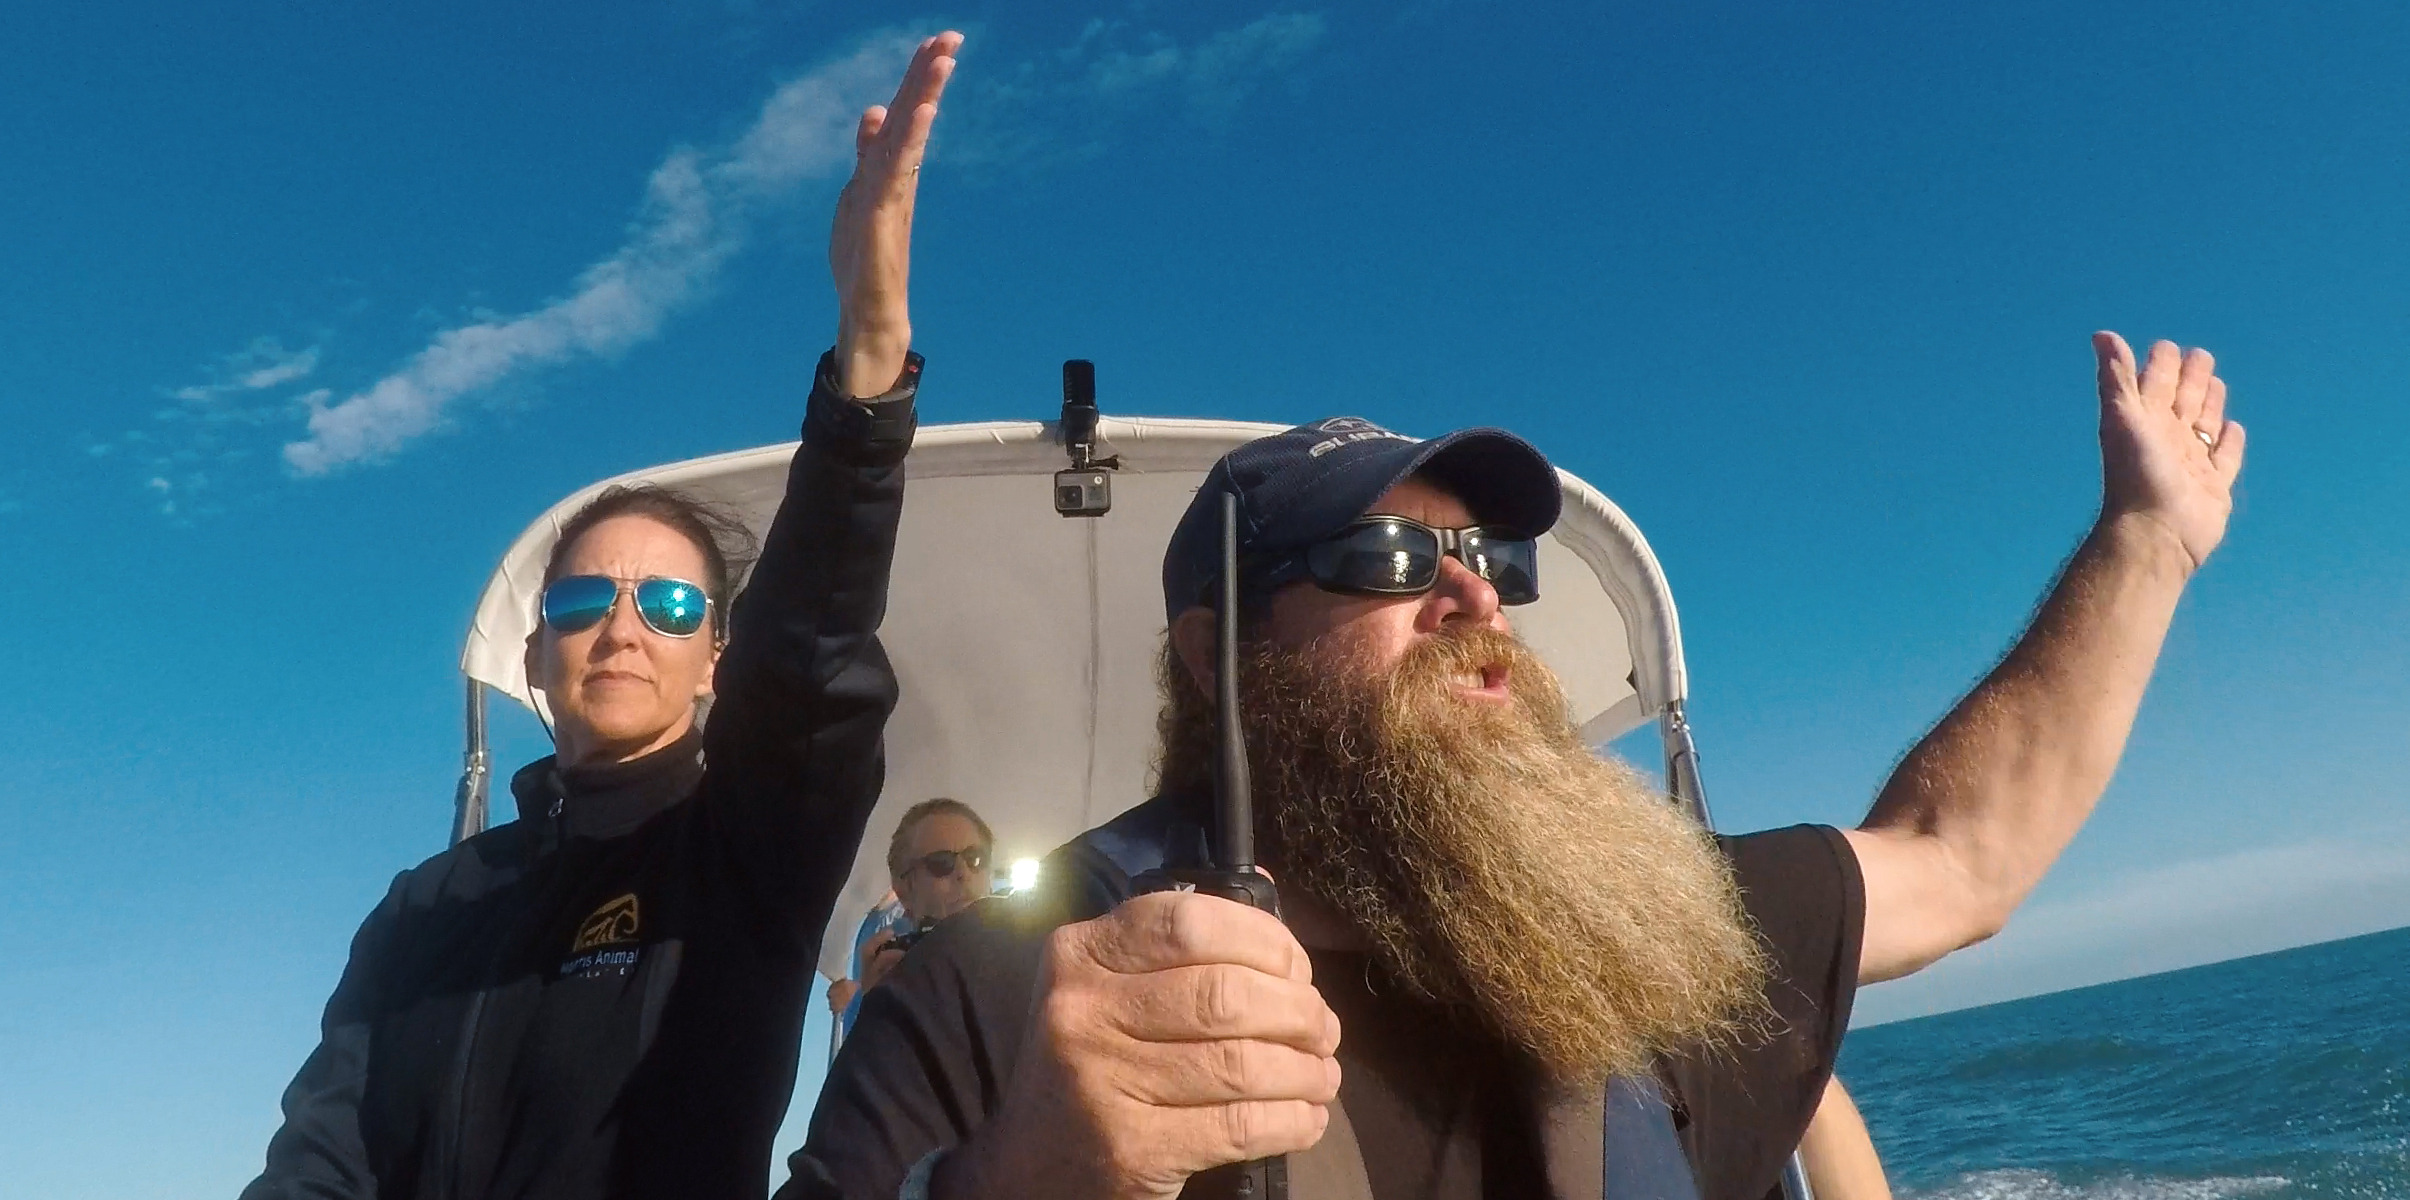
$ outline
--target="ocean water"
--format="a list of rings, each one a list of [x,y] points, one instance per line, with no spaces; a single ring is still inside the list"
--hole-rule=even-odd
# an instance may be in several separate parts
[[[2410,1200],[2410,928],[1855,1031],[1846,1040],[1839,1071],[1863,1112],[1898,1193],[1930,1200],[2189,1200],[2334,1198]]]

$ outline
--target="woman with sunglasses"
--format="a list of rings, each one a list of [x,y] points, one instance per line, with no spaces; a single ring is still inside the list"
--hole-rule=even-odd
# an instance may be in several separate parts
[[[548,702],[557,752],[513,777],[519,816],[401,875],[362,928],[323,1021],[321,1042],[284,1096],[285,1120],[247,1197],[762,1197],[775,1133],[789,1098],[816,947],[882,784],[881,730],[896,701],[896,681],[876,638],[896,537],[917,378],[904,288],[918,163],[961,37],[948,33],[921,43],[890,110],[867,111],[857,133],[859,164],[839,203],[830,252],[840,303],[839,337],[816,371],[786,492],[741,601],[731,602],[742,528],[672,491],[609,489],[565,522],[545,573],[540,625],[526,647],[527,676]]]

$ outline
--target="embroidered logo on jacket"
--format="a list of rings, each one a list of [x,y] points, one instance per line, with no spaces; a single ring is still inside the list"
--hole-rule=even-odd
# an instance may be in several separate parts
[[[610,973],[625,975],[636,966],[642,947],[635,946],[640,930],[640,907],[637,895],[629,892],[604,903],[580,924],[572,945],[571,956],[561,964],[561,976],[583,975],[589,977]]]
[[[572,953],[581,953],[606,944],[636,941],[640,925],[639,902],[635,894],[629,892],[603,904],[581,924],[572,948]]]

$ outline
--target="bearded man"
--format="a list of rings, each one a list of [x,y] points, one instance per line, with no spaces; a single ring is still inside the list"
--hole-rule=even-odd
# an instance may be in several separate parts
[[[1192,1176],[1223,1164],[1286,1154],[1296,1200],[1555,1196],[1559,1200],[1754,1200],[1769,1194],[1822,1096],[1858,984],[1901,976],[1995,933],[2079,828],[2111,776],[2184,584],[2223,536],[2243,443],[2208,354],[2159,343],[2142,373],[2121,338],[2098,334],[2104,485],[2100,517],[2009,656],[1906,756],[1858,830],[1807,827],[1713,838],[1634,773],[1582,744],[1550,673],[1514,636],[1505,609],[1536,597],[1536,540],[1557,518],[1560,487],[1540,452],[1503,431],[1468,430],[1423,443],[1344,417],[1252,442],[1217,463],[1173,536],[1163,567],[1168,623],[1159,796],[1055,852],[1039,902],[979,905],[937,929],[870,998],[825,1087],[786,1196],[1165,1199],[1224,1182]],[[1255,768],[1259,834],[1286,920],[1197,892],[1131,895],[1137,873],[1205,861],[1213,771],[1213,613],[1221,495],[1240,501],[1243,727]]]

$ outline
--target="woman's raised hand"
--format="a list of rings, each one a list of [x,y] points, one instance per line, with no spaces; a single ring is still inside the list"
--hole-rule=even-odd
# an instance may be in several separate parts
[[[950,30],[921,42],[890,105],[867,108],[857,128],[857,167],[840,196],[831,236],[830,261],[841,308],[836,353],[839,386],[848,396],[879,396],[898,382],[911,344],[908,286],[911,227],[919,173],[940,98],[953,71],[964,35]]]

